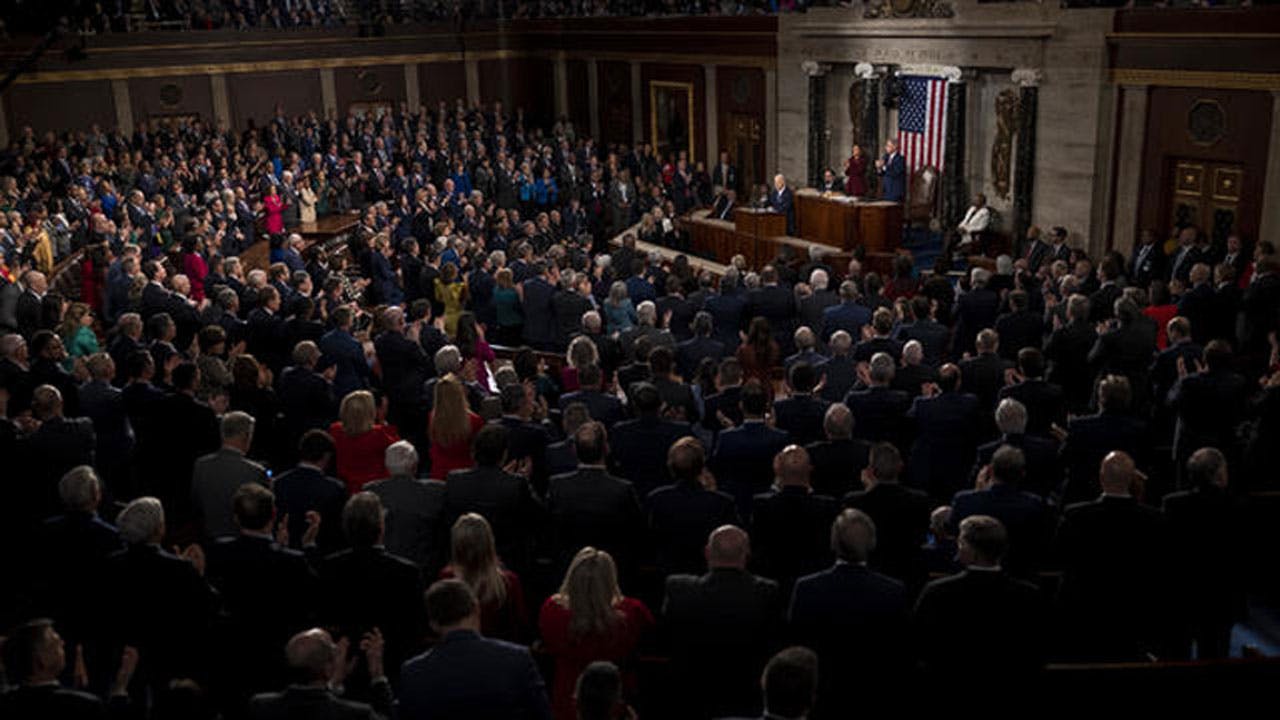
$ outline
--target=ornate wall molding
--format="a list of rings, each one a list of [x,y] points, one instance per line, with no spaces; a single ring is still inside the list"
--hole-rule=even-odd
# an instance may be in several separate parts
[[[933,77],[942,77],[951,82],[958,82],[962,80],[964,74],[961,68],[953,65],[907,63],[899,66],[898,70],[899,74],[928,76]]]
[[[857,79],[862,80],[870,79],[877,76],[877,72],[875,66],[867,62],[858,62],[854,68],[854,74]]]
[[[910,18],[944,19],[955,17],[955,12],[951,3],[946,0],[874,0],[867,4],[864,10],[863,17],[867,19]]]
[[[824,76],[830,72],[832,66],[826,63],[822,63],[812,60],[806,60],[801,63],[801,68],[805,75],[809,77],[819,77]]]
[[[1017,68],[1012,71],[1010,78],[1012,82],[1020,87],[1038,87],[1043,81],[1043,74],[1041,70],[1034,68]]]

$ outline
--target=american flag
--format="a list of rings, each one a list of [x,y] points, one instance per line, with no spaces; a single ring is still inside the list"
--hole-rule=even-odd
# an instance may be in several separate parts
[[[908,174],[926,165],[942,170],[944,161],[947,101],[947,82],[945,78],[914,76],[904,76],[902,82],[898,119],[898,143],[907,163]]]

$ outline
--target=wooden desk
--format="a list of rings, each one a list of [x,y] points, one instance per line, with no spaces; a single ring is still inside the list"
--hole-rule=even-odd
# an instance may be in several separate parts
[[[844,250],[853,250],[859,242],[859,218],[862,205],[849,196],[840,195],[825,197],[810,188],[796,192],[796,210],[797,236],[811,241],[834,246]]]
[[[310,242],[327,240],[338,235],[348,233],[358,225],[360,216],[356,214],[335,214],[319,218],[314,222],[303,222],[294,231],[301,235],[304,239]]]
[[[734,210],[734,225],[738,232],[756,239],[766,237],[786,235],[786,218],[784,214],[768,210],[761,210],[752,208],[740,207]]]
[[[903,207],[901,203],[886,201],[875,201],[859,205],[858,226],[858,236],[867,253],[894,253],[901,245],[903,226]]]

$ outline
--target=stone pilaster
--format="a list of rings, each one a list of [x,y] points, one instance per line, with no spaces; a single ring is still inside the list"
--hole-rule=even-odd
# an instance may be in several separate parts
[[[1038,93],[1038,87],[1041,77],[1038,70],[1028,69],[1017,69],[1012,72],[1012,79],[1020,88],[1020,98],[1014,169],[1014,212],[1013,225],[1015,252],[1019,252],[1021,240],[1032,223],[1034,190]]]
[[[230,129],[232,125],[229,98],[225,74],[218,73],[210,75],[211,93],[215,127],[222,129]]]
[[[335,77],[334,72],[332,68],[323,68],[319,71],[320,77],[322,104],[326,117],[338,119],[338,109],[337,105]]]
[[[600,114],[598,72],[598,66],[595,58],[589,58],[587,62],[587,81],[589,124],[590,135],[598,144],[600,141]]]
[[[557,119],[561,117],[567,117],[569,112],[567,69],[567,61],[563,51],[559,51],[555,56],[554,67],[555,112]]]
[[[704,64],[705,111],[706,143],[703,149],[706,168],[712,168],[717,161],[719,144],[718,135],[718,105],[716,67],[713,63]]]
[[[121,79],[111,80],[111,86],[117,126],[121,132],[130,136],[134,130],[134,121],[128,84],[127,80]]]
[[[410,114],[416,113],[421,103],[420,98],[419,68],[417,63],[405,63],[403,66],[405,81],[406,99],[406,105]]]
[[[808,125],[807,182],[811,187],[819,184],[827,164],[827,148],[826,138],[827,130],[826,103],[827,73],[831,66],[811,61],[804,61],[802,68],[808,78]]]
[[[947,95],[946,140],[944,150],[944,170],[942,174],[942,218],[944,227],[951,227],[958,223],[968,205],[968,190],[966,180],[966,164],[965,141],[967,134],[967,84],[961,79],[947,83]]]
[[[1135,244],[1138,219],[1138,200],[1141,187],[1144,142],[1147,120],[1149,88],[1145,86],[1127,86],[1121,86],[1119,140],[1117,146],[1115,190],[1111,237],[1111,247],[1127,254]]]
[[[474,106],[480,99],[479,65],[477,60],[473,59],[467,59],[464,64],[465,83],[467,102],[469,106]]]
[[[1280,235],[1280,91],[1272,91],[1273,99],[1272,119],[1267,167],[1262,196],[1263,202],[1259,231],[1259,238],[1275,241]]]
[[[640,62],[632,60],[630,64],[631,78],[631,101],[633,143],[643,142],[647,134],[647,129],[643,113],[643,92]]]

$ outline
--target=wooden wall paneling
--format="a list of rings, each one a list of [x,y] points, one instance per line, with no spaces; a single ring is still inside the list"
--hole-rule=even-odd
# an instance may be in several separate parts
[[[214,113],[210,78],[206,75],[189,75],[178,77],[148,78],[133,78],[128,81],[130,99],[135,124],[149,121],[158,117],[195,115],[207,123],[212,123]]]
[[[619,143],[631,144],[632,140],[632,126],[631,71],[628,63],[617,61],[603,61],[598,63],[599,102],[601,135],[600,144]]]
[[[10,139],[17,138],[24,126],[31,126],[38,136],[45,131],[85,130],[95,123],[105,130],[117,126],[110,80],[97,81],[48,84],[14,84],[4,94],[4,107]]]
[[[694,96],[693,122],[694,126],[694,151],[690,158],[691,165],[701,156],[706,146],[706,129],[705,125],[706,107],[705,75],[703,67],[699,65],[654,64],[646,63],[641,66],[641,91],[642,119],[645,124],[644,133],[645,140],[652,141],[650,95],[650,85],[651,81],[687,83],[693,86]]]
[[[323,108],[319,71],[284,71],[264,73],[241,73],[227,76],[227,85],[232,119],[237,128],[243,128],[250,119],[258,124],[268,121],[274,114],[276,106],[280,105],[287,114],[292,115],[315,111],[319,114]]]
[[[1258,228],[1269,143],[1273,100],[1270,93],[1259,91],[1153,87],[1150,91],[1139,210],[1140,229],[1153,228],[1161,237],[1171,229],[1160,225],[1170,210],[1172,173],[1175,158],[1240,164],[1244,172],[1244,191],[1241,199],[1238,231],[1255,240]],[[1216,102],[1221,106],[1225,120],[1224,132],[1219,140],[1210,144],[1195,143],[1188,130],[1189,115],[1194,105],[1201,100]]]
[[[770,119],[766,117],[765,76],[763,69],[753,68],[718,66],[716,70],[717,115],[719,148],[713,148],[712,164],[717,160],[719,150],[729,150],[732,156],[737,153],[730,145],[735,134],[731,125],[735,116],[745,116],[753,119],[759,126],[760,136],[752,166],[755,170],[754,177],[747,176],[748,164],[741,158],[734,157],[733,161],[743,175],[740,179],[740,184],[745,187],[764,182],[767,172],[765,152],[767,143],[767,129]]]
[[[566,61],[567,92],[568,98],[568,112],[569,118],[579,133],[589,133],[590,121],[589,95],[587,86],[588,80],[587,62],[582,60],[571,60]]]
[[[339,115],[346,115],[353,105],[389,103],[396,109],[406,98],[404,70],[402,65],[375,65],[359,68],[337,68],[334,72],[335,91]]]
[[[441,101],[445,101],[451,108],[456,99],[461,98],[465,99],[466,93],[465,67],[463,62],[423,63],[419,69],[420,98],[422,102],[432,109]]]

